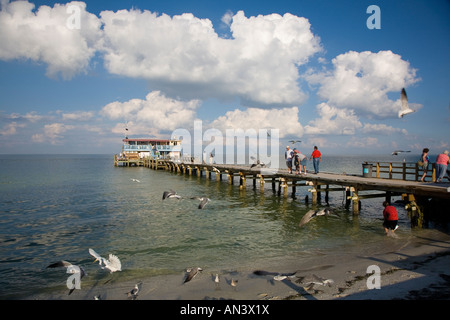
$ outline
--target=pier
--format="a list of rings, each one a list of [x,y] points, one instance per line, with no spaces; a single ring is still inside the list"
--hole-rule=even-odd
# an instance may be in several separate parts
[[[436,202],[444,210],[450,203],[450,183],[440,183],[420,182],[421,170],[415,163],[390,163],[370,162],[364,163],[371,169],[359,175],[353,174],[321,172],[317,174],[310,173],[304,174],[291,174],[285,169],[276,170],[268,168],[253,167],[245,165],[209,164],[166,160],[153,158],[134,159],[133,165],[142,166],[157,170],[161,170],[211,179],[214,174],[217,182],[226,179],[231,186],[238,182],[240,190],[248,187],[247,179],[255,189],[258,185],[261,192],[265,192],[265,184],[269,183],[273,191],[284,197],[295,196],[297,188],[306,187],[309,193],[307,197],[314,205],[321,201],[324,193],[324,201],[328,202],[329,192],[340,192],[344,197],[346,207],[352,210],[354,215],[358,215],[361,207],[361,200],[372,198],[383,198],[390,202],[392,196],[401,196],[410,217],[412,226],[422,227],[425,212],[436,209]],[[435,173],[433,164],[431,170],[433,181]]]

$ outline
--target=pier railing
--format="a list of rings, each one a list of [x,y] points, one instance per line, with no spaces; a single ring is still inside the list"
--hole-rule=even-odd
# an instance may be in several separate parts
[[[424,173],[422,167],[417,164],[417,162],[373,162],[367,161],[368,164],[372,164],[372,172],[376,174],[374,176],[372,173],[372,177],[388,179],[396,179],[412,181],[419,181]],[[435,163],[429,163],[428,166],[427,177],[428,181],[434,181],[436,172],[435,167]]]

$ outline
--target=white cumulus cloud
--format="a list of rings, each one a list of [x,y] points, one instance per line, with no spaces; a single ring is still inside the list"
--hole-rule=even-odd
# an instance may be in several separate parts
[[[64,5],[56,3],[53,7],[41,6],[36,10],[34,10],[35,5],[26,1],[16,1],[12,2],[2,1],[0,15],[0,59],[4,60],[19,59],[29,59],[35,61],[47,63],[47,76],[56,77],[59,73],[65,79],[69,79],[88,68],[90,60],[95,54],[97,44],[100,37],[100,21],[96,16],[87,12],[85,3],[74,1]],[[68,28],[72,12],[67,10],[70,5],[79,8],[79,29]]]
[[[113,120],[120,120],[128,123],[133,134],[147,134],[150,132],[167,131],[171,131],[184,126],[188,127],[192,126],[196,116],[196,110],[200,105],[200,100],[183,101],[169,98],[157,90],[149,93],[145,99],[133,99],[123,102],[113,102],[103,107],[99,114]],[[125,124],[120,124],[120,132],[123,132]]]
[[[116,12],[108,11],[101,12],[101,19],[104,24],[104,52],[105,66],[111,73],[146,79],[167,93],[184,97],[197,97],[202,99],[213,96],[224,98],[237,96],[243,100],[256,104],[268,105],[273,104],[297,104],[306,100],[306,95],[298,86],[298,66],[307,62],[310,57],[321,50],[319,38],[311,33],[309,20],[289,14],[281,15],[276,14],[246,18],[242,10],[229,19],[232,36],[231,40],[219,37],[209,19],[201,19],[187,13],[171,17],[165,14],[159,15],[148,11],[132,10],[121,10]]]
[[[409,62],[405,61],[399,55],[395,54],[391,51],[382,51],[375,53],[367,51],[361,52],[350,51],[336,57],[332,61],[334,69],[328,72],[312,74],[308,77],[309,81],[320,85],[318,95],[329,103],[340,108],[349,108],[354,109],[357,114],[373,116],[378,118],[395,117],[400,109],[400,90],[420,80],[416,76],[416,70],[410,66]],[[389,100],[388,93],[398,93],[398,99],[394,100]]]
[[[309,124],[305,126],[305,134],[328,134],[347,135],[351,135],[355,133],[355,130],[361,128],[362,124],[352,110],[337,108],[326,103],[321,103],[316,108],[320,117],[314,120],[309,122]]]
[[[256,130],[263,129],[278,129],[280,138],[291,136],[301,137],[303,134],[303,128],[298,119],[299,107],[291,107],[293,108],[272,109],[250,108],[246,110],[241,110],[237,109],[229,112],[213,121],[210,126],[223,132],[224,132],[228,129],[240,129],[245,130],[252,129]]]

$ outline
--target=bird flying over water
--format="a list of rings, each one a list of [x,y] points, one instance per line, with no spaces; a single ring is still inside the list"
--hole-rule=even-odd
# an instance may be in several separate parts
[[[398,113],[398,117],[401,118],[405,115],[415,112],[416,111],[409,108],[408,100],[405,89],[404,87],[401,92],[401,109]]]
[[[119,259],[116,255],[110,254],[109,255],[109,260],[106,259],[102,257],[92,249],[90,247],[89,252],[92,256],[96,258],[94,262],[99,261],[99,264],[102,269],[107,269],[112,273],[117,271],[121,271],[121,263]],[[102,264],[103,262],[104,266],[103,268]]]
[[[175,191],[171,190],[169,191],[164,191],[162,199],[165,200],[165,199],[172,198],[181,199],[181,196],[177,195]]]
[[[257,160],[255,164],[254,162],[250,167],[251,168],[255,168],[253,167],[260,168],[264,168],[267,166],[259,160]]]
[[[140,180],[134,178],[130,179],[135,182],[140,182]]]
[[[334,213],[329,209],[325,208],[327,209],[315,210],[309,210],[302,218],[299,224],[299,227],[301,227],[307,223],[315,217],[320,216],[326,216]]]
[[[290,140],[289,142],[292,144],[294,144],[298,142],[299,143],[302,141],[300,140]]]
[[[87,274],[84,269],[80,266],[74,265],[67,261],[63,260],[62,260],[45,267],[48,268],[59,268],[64,267],[68,270],[66,272],[71,274],[75,274],[79,273],[80,275],[80,279],[87,275]],[[70,295],[76,288],[77,287],[72,287],[74,288],[71,288],[68,295]]]
[[[190,199],[195,199],[200,200],[200,202],[198,208],[199,209],[203,209],[210,200],[209,198],[205,197],[194,197]]]
[[[412,152],[410,151],[396,150],[392,152],[392,155],[398,155],[399,153],[403,153]]]
[[[211,169],[215,172],[220,173],[220,170],[215,167],[214,167]]]

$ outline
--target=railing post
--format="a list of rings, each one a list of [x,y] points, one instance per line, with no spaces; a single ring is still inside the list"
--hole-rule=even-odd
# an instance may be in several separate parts
[[[393,167],[392,169],[392,164],[390,161],[389,166],[389,179],[392,179],[392,173]]]
[[[403,180],[406,180],[406,164],[407,163],[403,162]]]

